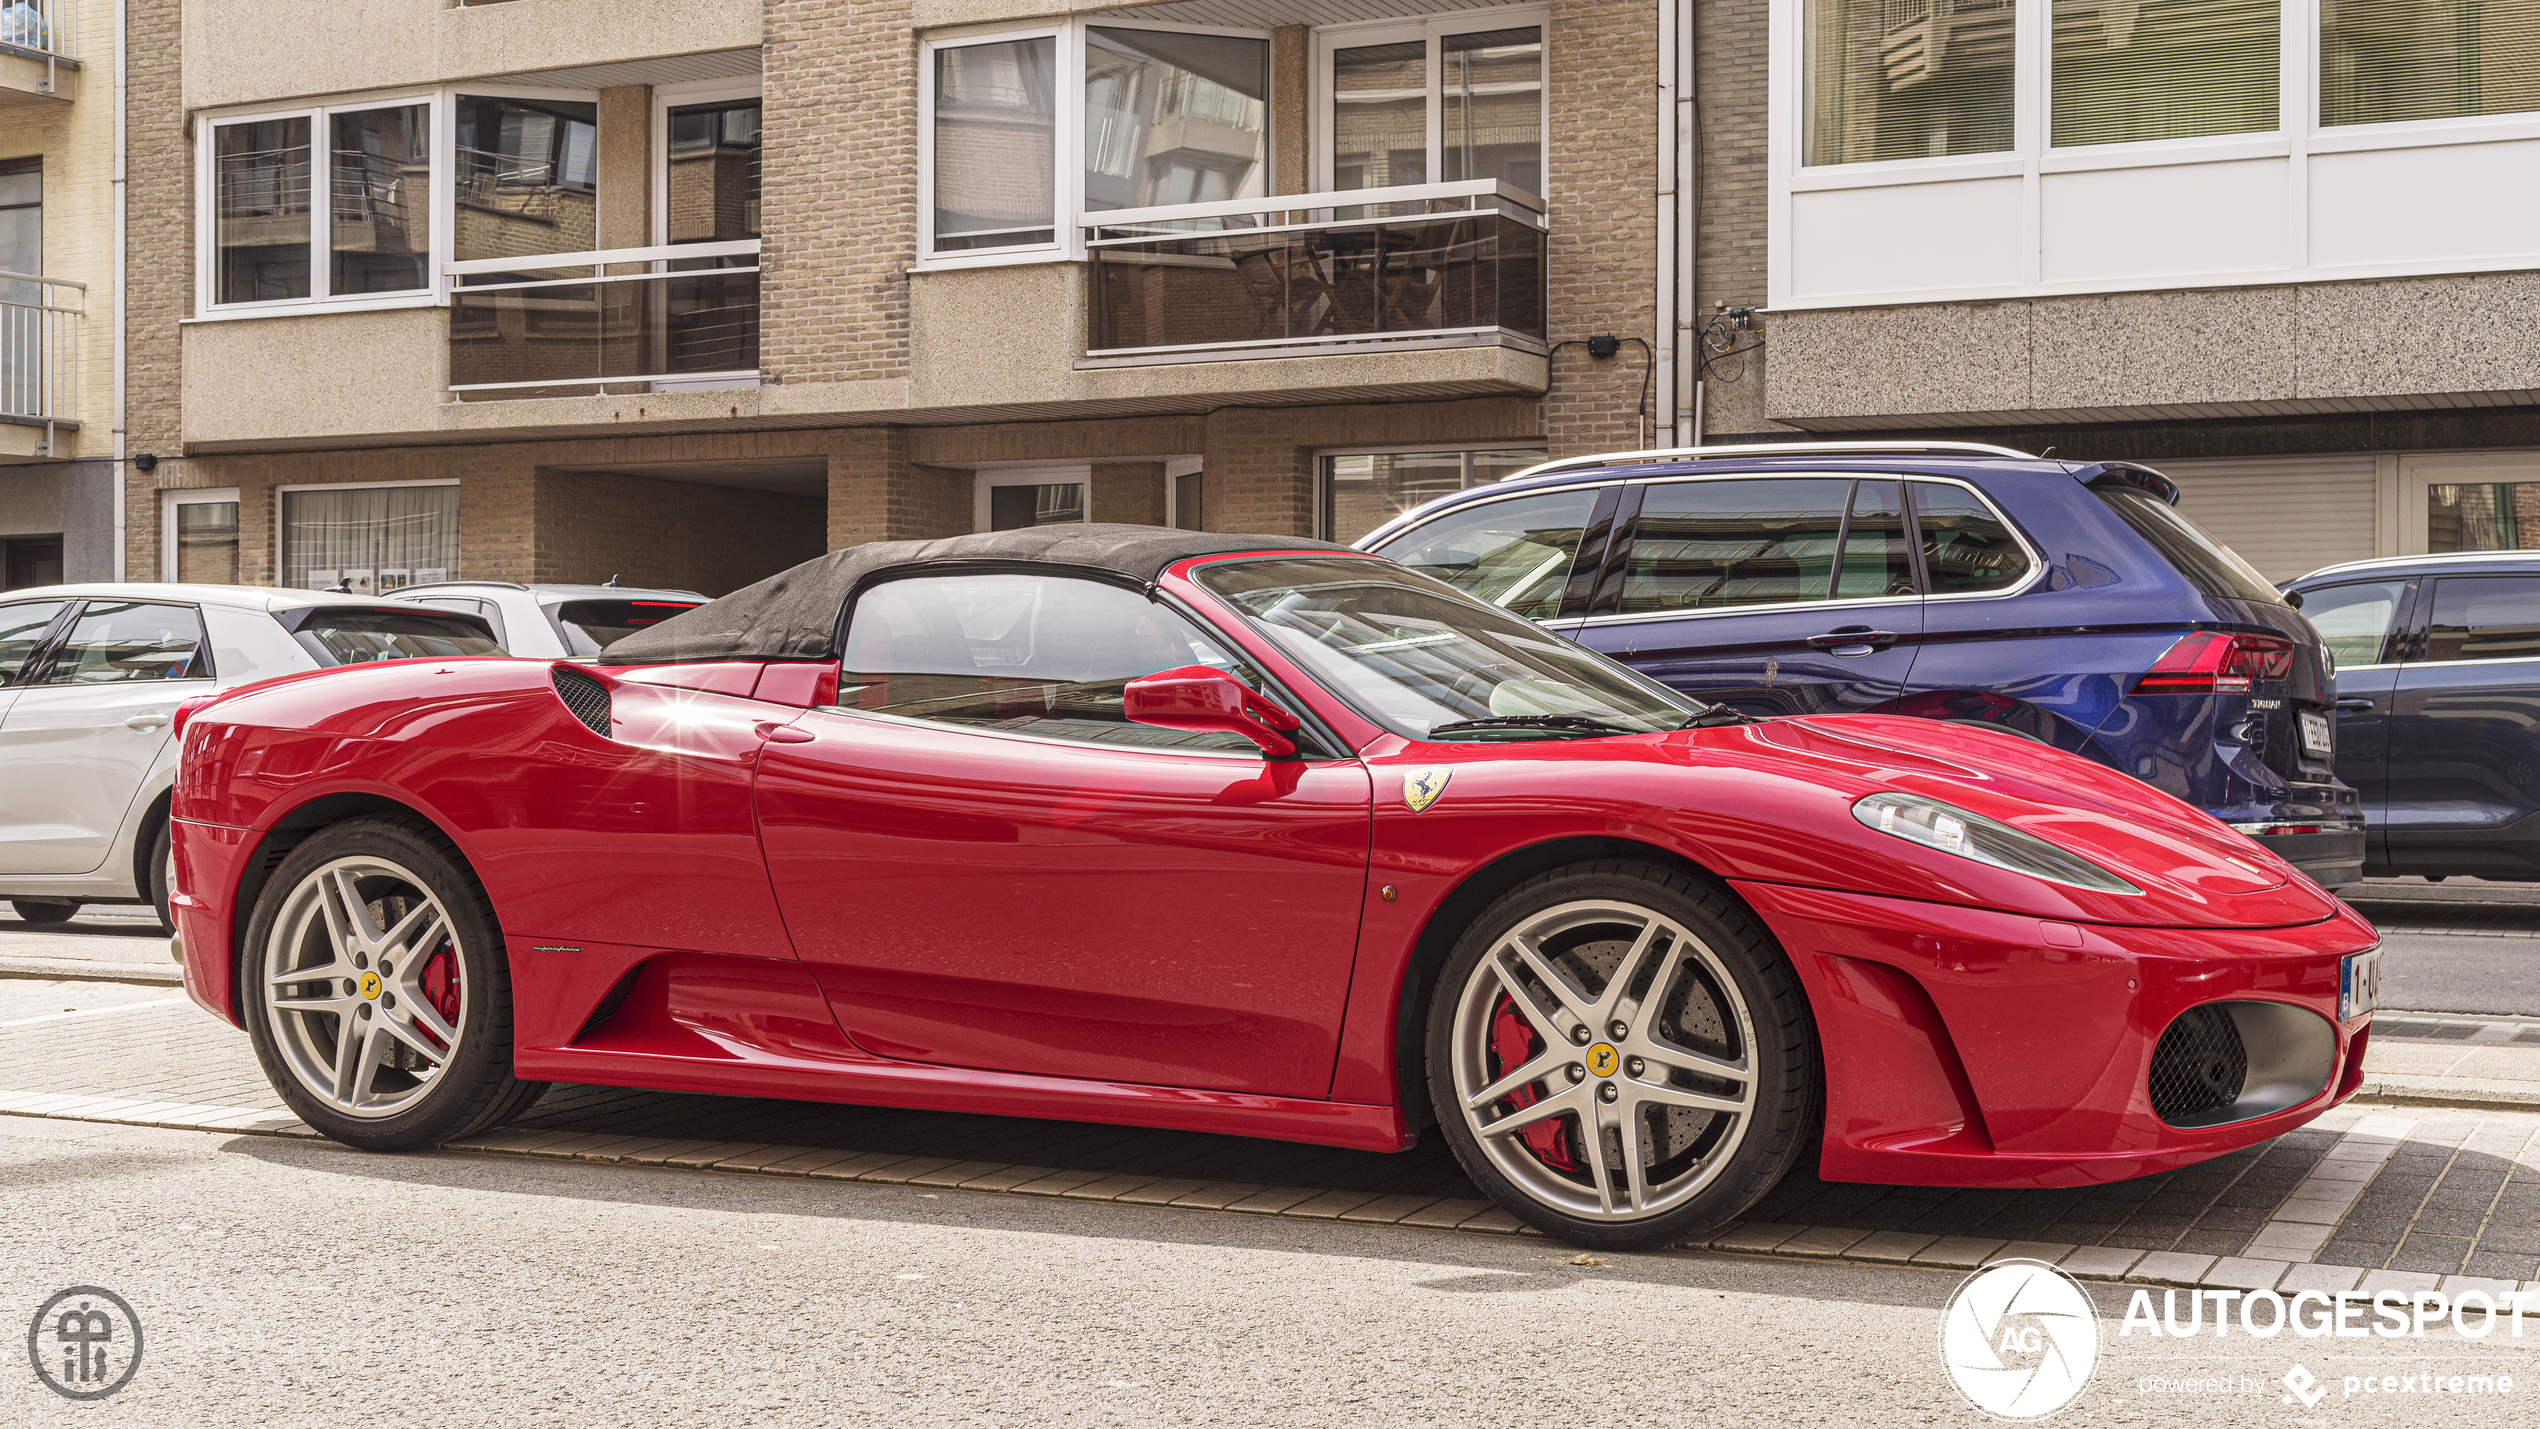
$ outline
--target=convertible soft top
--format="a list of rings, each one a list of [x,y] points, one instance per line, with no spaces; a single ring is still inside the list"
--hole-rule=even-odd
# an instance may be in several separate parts
[[[873,542],[829,553],[620,639],[599,660],[614,665],[827,659],[836,656],[841,610],[858,587],[883,574],[913,567],[1042,564],[1105,572],[1149,583],[1175,562],[1193,556],[1248,552],[1309,550],[1356,554],[1345,546],[1280,535],[1197,532],[1133,524],[1068,523],[931,540]]]

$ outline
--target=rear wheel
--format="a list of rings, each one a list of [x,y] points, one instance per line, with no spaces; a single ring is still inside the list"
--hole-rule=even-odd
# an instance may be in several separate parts
[[[64,922],[76,915],[82,905],[75,903],[13,901],[11,907],[23,921],[32,924],[56,924]]]
[[[250,1037],[268,1077],[294,1114],[337,1141],[365,1149],[394,1150],[438,1143],[517,1116],[544,1088],[511,1076],[512,1023],[507,961],[491,909],[476,878],[438,837],[404,823],[362,819],[320,830],[291,852],[259,898],[241,949],[240,979]]]
[[[1504,1207],[1549,1234],[1600,1248],[1647,1246],[1710,1230],[1737,1217],[1795,1165],[1815,1127],[1819,1071],[1812,1023],[1794,973],[1762,924],[1724,891],[1679,872],[1639,863],[1596,863],[1550,871],[1503,895],[1467,932],[1443,972],[1431,1006],[1427,1065],[1438,1118],[1464,1169]]]

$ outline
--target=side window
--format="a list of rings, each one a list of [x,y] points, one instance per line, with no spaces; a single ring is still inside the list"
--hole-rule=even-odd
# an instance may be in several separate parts
[[[1885,480],[1864,480],[1856,482],[1842,564],[1836,578],[1835,598],[1852,599],[1915,595],[1916,589],[1898,482]]]
[[[2540,658],[2540,579],[2509,577],[2453,577],[2437,581],[2421,660],[2428,661]]]
[[[1122,711],[1125,684],[1138,676],[1195,664],[1216,665],[1258,686],[1259,678],[1185,618],[1138,593],[1096,581],[1022,574],[906,578],[874,587],[857,597],[850,621],[840,680],[840,707],[965,726],[1108,744],[1258,751],[1237,734],[1177,731],[1128,722]]]
[[[2381,663],[2405,588],[2404,580],[2362,582],[2305,591],[2302,613],[2322,636],[2338,669]]]
[[[1721,608],[1828,600],[1842,520],[1853,482],[1842,479],[1797,480],[1713,480],[1654,485],[1647,489],[1635,528],[1620,607],[1621,614]]]
[[[1979,497],[1964,488],[1928,482],[1914,482],[1913,493],[1931,595],[1997,592],[2015,587],[2031,573],[2032,561],[2001,517]]]
[[[91,601],[78,614],[45,677],[45,684],[88,684],[211,678],[199,612],[191,606],[115,601]]]
[[[1597,488],[1579,488],[1450,511],[1393,539],[1376,552],[1455,587],[1470,595],[1532,619],[1548,619],[1557,613],[1564,586],[1598,493]]]
[[[0,607],[0,688],[17,683],[42,636],[63,607],[64,601],[19,602]]]

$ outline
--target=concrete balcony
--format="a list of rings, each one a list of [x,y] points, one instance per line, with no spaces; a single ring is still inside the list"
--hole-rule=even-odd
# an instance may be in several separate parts
[[[449,321],[448,390],[462,400],[482,401],[608,393],[641,393],[754,388],[759,385],[760,310],[758,240],[449,263],[443,270],[462,285],[452,289]]]
[[[0,8],[0,108],[41,107],[73,103],[78,95],[81,65],[72,55],[75,0],[14,0]]]

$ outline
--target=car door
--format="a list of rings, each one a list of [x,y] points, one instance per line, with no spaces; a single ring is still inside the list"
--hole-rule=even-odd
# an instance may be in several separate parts
[[[2058,666],[2040,639],[2054,632],[2039,628],[2035,615],[2007,598],[2030,585],[2042,564],[2003,515],[1980,493],[1961,483],[1920,479],[1907,482],[1926,597],[1920,645],[1905,684],[1904,712],[1935,718],[2000,724],[2038,737],[2044,730],[2023,725],[2013,712],[2029,705],[2069,711],[2076,697],[2077,672]],[[2085,728],[2100,717],[2095,709]]]
[[[1898,480],[1882,478],[1814,477],[1721,477],[1654,483],[1643,488],[1637,514],[1623,522],[1622,548],[1605,563],[1610,576],[1572,637],[1694,697],[1757,716],[1862,711],[1895,699],[1912,663],[1923,620]]]
[[[2383,843],[2388,814],[2388,781],[2393,699],[2401,669],[2399,647],[2406,635],[2405,617],[2417,590],[2417,581],[2405,577],[2366,580],[2306,589],[2301,594],[2301,612],[2321,635],[2331,654],[2335,697],[2335,770],[2338,777],[2357,792],[2368,826],[2368,857],[2377,863],[2387,853]]]
[[[1192,621],[1135,588],[1043,573],[904,577],[863,592],[852,609],[837,707],[812,710],[768,743],[756,781],[761,834],[777,895],[801,957],[816,970],[840,1023],[867,1051],[904,1059],[1002,1071],[1314,1097],[1327,1094],[1365,885],[1372,822],[1369,774],[1352,758],[1269,759],[1235,736],[1172,731],[1124,722],[1121,690],[1133,676],[1200,663],[1244,669]]]
[[[210,689],[213,673],[199,613],[192,605],[118,599],[85,601],[64,632],[18,685],[15,700],[0,718],[0,817],[0,874],[81,874],[103,865],[151,767],[170,751],[170,721],[177,702]]]
[[[2445,575],[2430,579],[2418,633],[2397,672],[2391,694],[2385,828],[2388,854],[2396,870],[2529,875],[2540,862],[2533,829],[2515,827],[2540,810],[2540,575]]]

